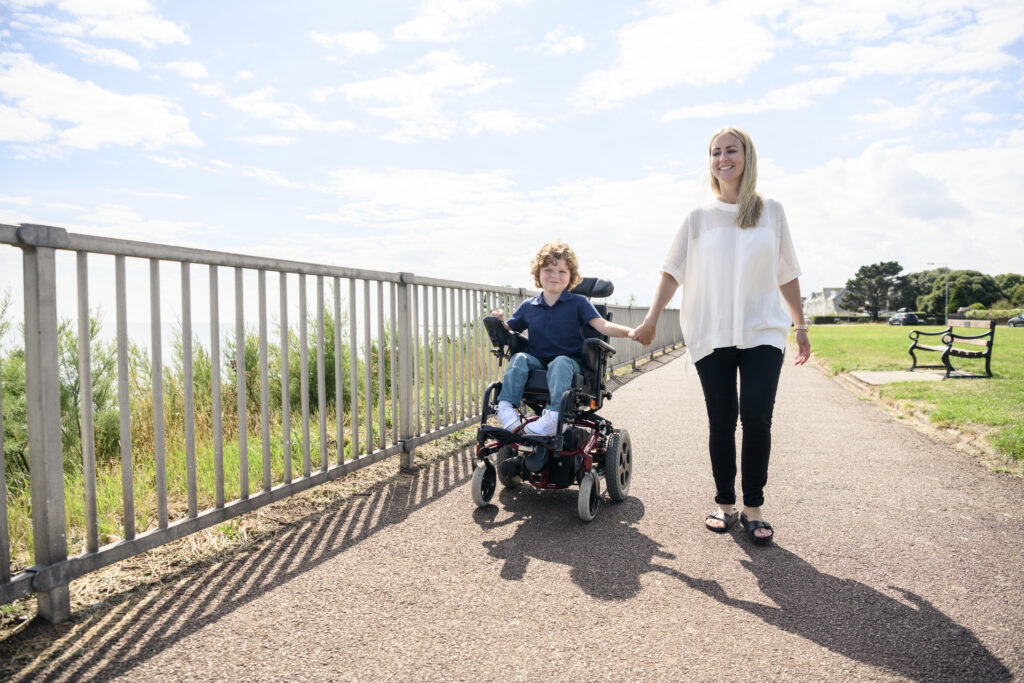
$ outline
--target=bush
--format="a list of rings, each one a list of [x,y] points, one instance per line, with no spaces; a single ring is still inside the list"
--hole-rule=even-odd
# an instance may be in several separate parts
[[[817,324],[860,323],[872,322],[870,316],[854,315],[849,315],[845,316],[837,315],[818,315],[811,317],[811,324]]]

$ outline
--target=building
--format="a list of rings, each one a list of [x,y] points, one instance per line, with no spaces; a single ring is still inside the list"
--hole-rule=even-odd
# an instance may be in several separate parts
[[[856,312],[849,311],[842,307],[846,292],[846,287],[826,287],[821,291],[812,293],[804,299],[803,308],[806,316],[827,315],[852,315]]]

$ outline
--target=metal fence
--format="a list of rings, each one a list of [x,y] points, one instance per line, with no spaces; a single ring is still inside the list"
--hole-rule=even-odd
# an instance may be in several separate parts
[[[412,467],[414,448],[478,422],[482,392],[501,375],[480,320],[498,305],[510,310],[533,292],[517,289],[83,235],[48,226],[23,224],[18,228],[0,225],[0,242],[22,249],[24,324],[24,425],[3,424],[15,411],[0,404],[0,524],[0,605],[36,592],[40,616],[54,623],[70,615],[69,582],[80,576],[397,454],[403,467]],[[20,531],[31,545],[34,564],[13,573],[8,503],[16,488],[8,485],[4,432],[24,431],[28,470],[17,491],[31,490],[31,528]],[[677,311],[668,310],[652,347],[614,338],[616,368],[682,342]],[[96,337],[89,290],[100,279],[100,289],[113,292],[117,334],[107,348]],[[137,346],[129,335],[130,302],[143,289],[148,269],[149,349]],[[162,313],[170,301],[178,307],[178,333],[171,352],[173,363],[165,363],[166,331]],[[636,327],[647,309],[608,306],[616,322]],[[209,339],[197,336],[192,311],[201,303]],[[76,303],[77,323],[58,320],[58,308]],[[94,383],[110,387],[108,411],[102,412]],[[222,294],[226,293],[234,321],[222,326]],[[111,367],[100,371],[97,359],[105,352]],[[77,355],[69,350],[77,329]],[[276,335],[267,329],[276,316]],[[129,267],[142,272],[129,278]]]

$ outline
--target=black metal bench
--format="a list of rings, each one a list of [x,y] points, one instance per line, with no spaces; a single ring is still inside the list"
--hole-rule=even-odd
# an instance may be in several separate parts
[[[936,332],[928,332],[913,330],[908,335],[913,342],[908,350],[913,360],[910,371],[919,368],[945,368],[945,378],[956,377],[980,377],[980,375],[962,374],[952,375],[955,371],[950,361],[951,356],[966,358],[985,358],[985,377],[992,377],[990,365],[995,325],[995,321],[987,320],[952,320],[946,329]],[[918,365],[914,350],[932,351],[941,353],[941,365]],[[961,329],[983,329],[988,331],[975,335],[968,335],[957,332]],[[921,337],[939,337],[939,344],[921,344]],[[963,348],[963,344],[983,349]]]

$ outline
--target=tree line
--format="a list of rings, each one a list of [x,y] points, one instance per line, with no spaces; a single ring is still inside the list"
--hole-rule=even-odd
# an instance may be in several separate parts
[[[855,276],[846,282],[846,291],[842,307],[848,310],[866,313],[877,320],[881,311],[905,308],[929,315],[944,315],[966,308],[979,309],[1007,309],[1024,307],[1024,274],[1008,273],[992,276],[973,270],[952,270],[944,267],[903,274],[903,268],[896,260],[860,266]]]

